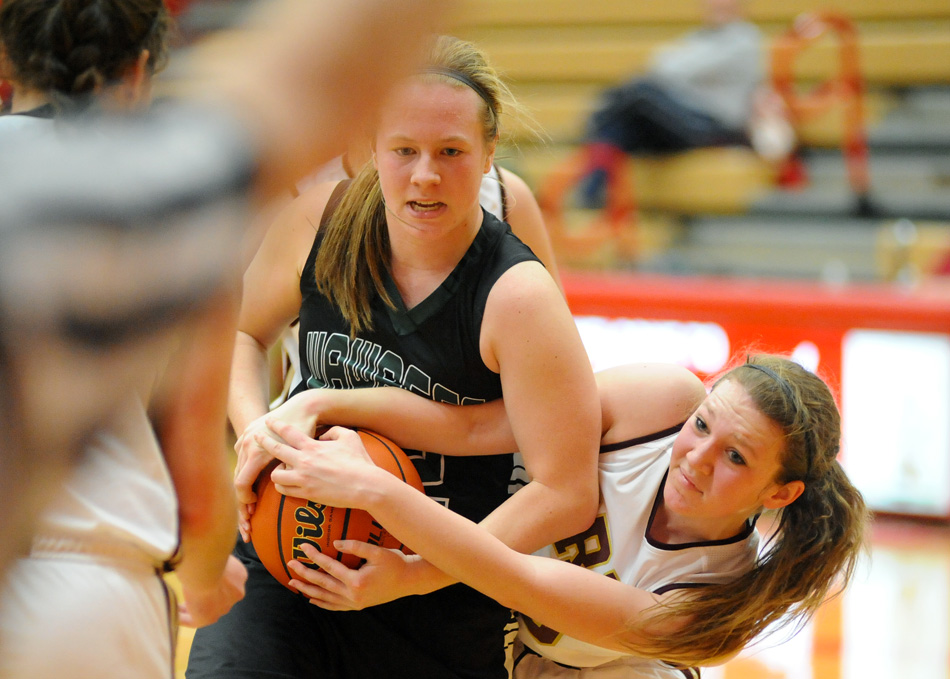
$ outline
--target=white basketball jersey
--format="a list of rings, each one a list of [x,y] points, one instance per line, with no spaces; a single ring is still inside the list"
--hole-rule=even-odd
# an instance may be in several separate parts
[[[751,568],[755,558],[759,539],[753,525],[749,525],[739,536],[720,541],[667,545],[647,537],[648,528],[652,520],[668,469],[675,432],[667,431],[652,436],[603,447],[599,457],[600,507],[593,525],[586,531],[540,550],[537,554],[574,563],[638,588],[656,593],[706,583],[728,582]],[[635,664],[656,663],[582,642],[537,624],[528,618],[522,616],[519,637],[525,646],[556,662],[575,667],[595,667],[611,661],[627,658]]]
[[[482,207],[502,221],[506,220],[504,205],[504,195],[501,186],[500,174],[498,168],[493,164],[488,172],[483,177],[480,188],[479,198],[479,202]]]
[[[178,506],[172,481],[142,401],[131,395],[129,401],[112,426],[98,433],[87,448],[80,463],[44,512],[38,523],[33,550],[46,551],[78,550],[104,554],[138,553],[143,560],[159,564],[173,556],[178,544]]]

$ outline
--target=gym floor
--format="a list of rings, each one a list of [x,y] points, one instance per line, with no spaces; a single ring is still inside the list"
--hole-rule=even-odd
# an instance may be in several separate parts
[[[782,632],[752,648],[722,667],[703,669],[703,679],[856,679],[864,677],[938,679],[950,679],[950,526],[926,524],[907,519],[879,518],[874,523],[869,555],[859,569],[851,587],[844,595],[825,604],[812,622],[795,637],[781,645]]]

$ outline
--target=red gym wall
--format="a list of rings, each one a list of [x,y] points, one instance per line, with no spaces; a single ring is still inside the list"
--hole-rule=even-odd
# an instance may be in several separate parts
[[[789,354],[807,342],[817,347],[817,371],[827,380],[843,405],[845,436],[842,461],[875,510],[901,514],[950,518],[950,405],[950,362],[950,282],[904,290],[891,284],[834,286],[807,282],[662,277],[627,273],[564,273],[562,277],[569,304],[585,335],[581,317],[682,322],[681,336],[670,336],[670,344],[707,342],[725,345],[719,329],[726,333],[730,357],[745,350]],[[862,363],[844,381],[860,378],[858,387],[842,388],[843,349],[857,330],[894,332],[895,342],[904,354],[879,356],[872,343],[870,361],[865,347]],[[615,329],[608,323],[596,328],[597,344],[606,340],[610,361],[651,361],[658,348],[656,338]],[[916,333],[938,347],[938,360],[931,361],[913,345],[905,346],[906,333]],[[717,330],[711,337],[690,336],[689,324],[707,324]],[[591,338],[585,336],[595,367],[606,367]],[[675,359],[705,378],[710,376],[686,361]],[[884,334],[882,353],[889,354],[890,335]]]

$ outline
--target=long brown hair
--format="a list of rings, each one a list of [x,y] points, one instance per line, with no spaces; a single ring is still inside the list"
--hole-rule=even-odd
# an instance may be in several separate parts
[[[371,327],[370,300],[374,291],[391,307],[392,301],[384,288],[382,276],[390,261],[390,248],[382,194],[378,173],[371,163],[367,163],[360,170],[347,188],[337,208],[324,228],[323,240],[315,262],[317,289],[337,306],[350,325],[352,334]],[[494,143],[500,132],[500,120],[505,107],[517,107],[508,89],[480,50],[471,43],[449,36],[440,36],[434,40],[426,66],[452,70],[473,81],[482,91],[479,98],[485,143]],[[416,76],[460,87],[468,86],[454,78],[442,74],[422,72]]]
[[[829,596],[839,594],[851,579],[865,544],[869,513],[859,491],[854,487],[837,461],[841,432],[840,416],[833,394],[822,379],[792,361],[779,356],[756,355],[725,373],[713,387],[726,380],[741,384],[762,413],[782,427],[785,442],[778,482],[803,481],[805,491],[793,502],[779,511],[777,529],[769,536],[752,570],[729,583],[696,588],[674,601],[658,605],[653,615],[631,624],[631,632],[648,641],[631,644],[632,653],[690,665],[739,651],[772,625],[778,628],[793,625],[799,630]],[[688,619],[678,633],[659,638],[648,631],[651,622]]]
[[[82,108],[89,104],[103,87],[118,80],[146,49],[149,53],[147,65],[153,74],[164,66],[168,55],[168,36],[172,20],[162,0],[4,0],[0,6],[0,45],[11,71],[8,75],[20,86],[43,93],[59,110],[68,111]]]

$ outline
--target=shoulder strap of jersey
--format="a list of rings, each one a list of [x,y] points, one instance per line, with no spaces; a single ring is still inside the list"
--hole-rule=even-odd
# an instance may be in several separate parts
[[[505,185],[505,184],[500,166],[495,165],[496,169],[501,196],[502,214],[502,221],[508,223],[509,221],[510,208],[509,201],[509,194]]]

